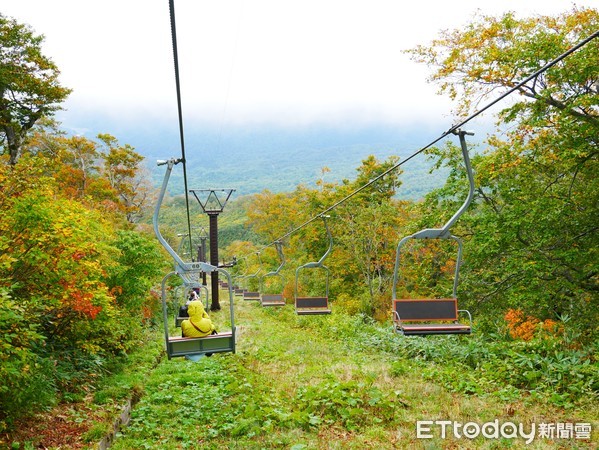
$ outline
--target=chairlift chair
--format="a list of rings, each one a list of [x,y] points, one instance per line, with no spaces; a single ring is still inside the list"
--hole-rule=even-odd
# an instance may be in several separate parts
[[[425,229],[403,238],[399,243],[397,248],[392,290],[393,300],[393,312],[394,331],[405,336],[414,335],[465,334],[472,334],[472,318],[469,310],[457,310],[457,291],[459,274],[462,258],[462,242],[458,237],[451,234],[450,228],[470,205],[474,194],[474,178],[464,135],[472,135],[473,133],[457,130],[453,133],[459,136],[469,183],[469,190],[467,198],[458,210],[442,228]],[[398,299],[396,290],[400,261],[401,248],[409,239],[435,239],[452,240],[456,242],[458,246],[452,293],[452,298],[418,299]],[[468,316],[469,324],[464,324],[458,320],[458,316],[461,311]]]
[[[266,290],[266,284],[264,280],[267,277],[278,277],[280,280],[280,293],[262,293],[261,298],[260,296],[261,305],[265,307],[274,306],[285,306],[286,302],[283,292],[284,286],[284,278],[280,272],[285,263],[284,255],[282,249],[282,242],[277,240],[274,244],[276,248],[278,256],[279,256],[280,264],[276,270],[266,273],[262,278],[262,284]]]
[[[169,278],[177,275],[183,280],[184,284],[191,285],[195,283],[200,273],[220,272],[226,279],[228,285],[232,287],[232,279],[230,274],[225,270],[204,262],[184,262],[163,237],[160,232],[158,224],[159,211],[164,197],[173,166],[182,161],[179,159],[171,159],[167,161],[159,161],[157,165],[168,165],[154,213],[153,220],[154,231],[159,241],[174,259],[175,263],[175,270],[167,274],[162,281],[162,306],[166,353],[169,359],[176,357],[184,357],[194,360],[207,353],[231,352],[235,353],[236,326],[234,320],[234,310],[233,291],[229,286],[229,306],[230,330],[213,335],[199,338],[191,338],[171,336],[169,332],[166,285]]]
[[[333,242],[332,236],[326,218],[329,216],[321,215],[326,231],[329,243],[328,248],[318,262],[310,262],[298,267],[295,274],[295,310],[297,315],[323,315],[332,313],[329,303],[329,288],[330,270],[323,263],[332,250]],[[299,296],[299,274],[301,269],[316,268],[325,270],[326,274],[325,296],[319,297]]]

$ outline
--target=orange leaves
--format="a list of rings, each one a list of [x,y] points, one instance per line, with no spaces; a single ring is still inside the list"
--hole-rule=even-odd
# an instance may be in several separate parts
[[[542,321],[530,315],[526,316],[521,309],[508,309],[507,313],[505,314],[504,319],[507,323],[510,336],[514,339],[528,341],[537,336],[544,335],[544,336],[560,334],[563,333],[563,326],[554,320],[548,319]]]
[[[93,297],[93,293],[84,293],[79,291],[75,291],[71,293],[70,303],[74,311],[78,312],[91,319],[94,320],[98,314],[98,313],[102,311],[102,307],[93,305],[92,301]]]
[[[72,255],[72,258],[74,261],[78,261],[82,259],[85,255],[83,252],[79,251],[75,251]]]
[[[97,315],[102,311],[103,307],[94,304],[94,290],[87,290],[86,287],[78,287],[74,281],[68,282],[63,279],[59,281],[59,283],[63,289],[63,296],[61,302],[64,306],[74,311],[87,318],[92,320],[96,319]]]
[[[116,297],[122,294],[123,293],[123,289],[122,286],[114,286],[114,287],[110,289],[110,295]]]

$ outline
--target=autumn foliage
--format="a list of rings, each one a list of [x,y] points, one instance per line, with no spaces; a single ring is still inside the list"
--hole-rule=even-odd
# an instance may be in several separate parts
[[[508,328],[509,334],[512,338],[527,341],[531,341],[534,337],[543,336],[555,336],[563,333],[563,325],[560,325],[557,321],[550,319],[541,320],[530,315],[526,315],[521,309],[508,309],[504,317]]]
[[[46,136],[46,140],[53,139],[58,151],[52,155],[26,152],[14,166],[0,159],[0,320],[0,431],[13,418],[30,410],[45,406],[68,392],[75,393],[96,378],[108,361],[127,352],[137,344],[145,324],[151,324],[151,316],[156,313],[156,296],[150,293],[163,271],[164,259],[153,236],[136,231],[130,226],[131,209],[127,207],[106,208],[106,199],[116,202],[120,196],[115,189],[107,196],[110,181],[103,182],[103,171],[90,171],[82,178],[82,171],[69,170],[68,159],[57,160],[70,152],[60,137]],[[107,187],[100,192],[89,188],[100,185]],[[95,156],[96,163],[101,162],[101,153]],[[122,177],[118,189],[123,189]]]

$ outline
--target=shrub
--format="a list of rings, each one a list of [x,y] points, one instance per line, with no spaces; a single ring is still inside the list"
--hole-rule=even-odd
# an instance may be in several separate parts
[[[150,289],[163,266],[164,259],[151,238],[132,231],[117,232],[119,225],[111,216],[94,209],[80,200],[66,199],[57,189],[53,178],[44,175],[44,167],[32,158],[24,158],[10,171],[0,163],[0,191],[5,194],[0,203],[0,415],[1,427],[5,427],[15,418],[51,404],[60,394],[65,399],[75,399],[102,375],[109,360],[132,349],[138,342],[144,321],[151,322],[150,317],[158,308],[157,297],[150,294]]]
[[[4,431],[11,422],[20,416],[44,407],[52,403],[55,397],[54,387],[52,381],[48,376],[49,372],[49,366],[48,362],[39,357],[34,350],[44,344],[44,337],[36,331],[37,326],[29,324],[23,313],[23,308],[11,300],[5,289],[0,288],[0,432]]]

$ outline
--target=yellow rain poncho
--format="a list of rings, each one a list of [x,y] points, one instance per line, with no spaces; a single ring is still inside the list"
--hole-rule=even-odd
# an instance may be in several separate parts
[[[193,301],[188,304],[188,308],[189,320],[183,320],[181,324],[182,332],[183,337],[202,337],[210,335],[217,330],[215,327],[204,308],[202,301]]]

